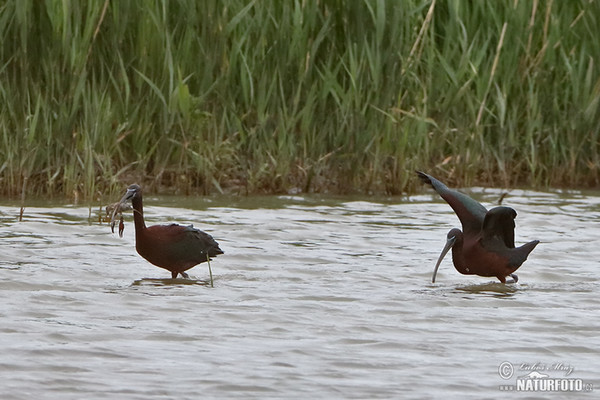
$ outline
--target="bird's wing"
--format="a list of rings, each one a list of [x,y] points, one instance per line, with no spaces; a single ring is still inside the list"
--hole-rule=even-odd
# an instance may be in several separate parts
[[[418,175],[423,182],[432,186],[436,191],[453,209],[461,222],[465,233],[476,233],[480,232],[487,210],[483,205],[466,195],[457,191],[450,189],[440,181],[435,178],[420,171],[416,171]]]
[[[205,232],[193,227],[193,225],[183,227],[187,236],[193,239],[194,243],[203,248],[206,249],[211,257],[213,257],[219,254],[223,254],[223,252],[220,248],[218,244],[211,235]]]
[[[482,229],[482,244],[488,243],[493,240],[500,240],[507,248],[515,248],[514,239],[514,233],[515,225],[514,220],[517,214],[515,210],[509,207],[496,207],[487,212],[484,219]]]
[[[162,242],[168,245],[168,250],[182,257],[203,257],[200,255],[208,253],[210,257],[214,257],[219,254],[223,254],[223,252],[219,247],[218,243],[214,240],[212,236],[207,233],[195,228],[191,225],[187,226],[176,224],[168,225],[155,225],[147,228],[149,232],[151,231],[155,237],[160,237]]]

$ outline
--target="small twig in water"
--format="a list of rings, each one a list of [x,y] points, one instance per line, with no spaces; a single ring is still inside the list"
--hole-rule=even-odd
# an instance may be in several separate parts
[[[210,260],[208,252],[206,255],[207,259],[208,266],[210,279],[211,288],[214,288],[213,281],[213,277],[211,268],[210,264]]]
[[[28,180],[28,176],[25,176],[23,180],[22,190],[21,197],[21,204],[19,216],[18,222],[22,222],[25,206],[26,189]]]
[[[498,200],[498,205],[501,205],[503,200],[504,200],[504,199],[508,194],[508,192],[503,192]]]

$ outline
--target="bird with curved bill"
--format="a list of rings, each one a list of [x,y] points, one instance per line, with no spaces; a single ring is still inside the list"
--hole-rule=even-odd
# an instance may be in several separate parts
[[[185,271],[201,263],[208,262],[211,286],[213,286],[212,272],[210,266],[210,259],[224,253],[212,236],[192,226],[183,226],[177,224],[146,226],[144,219],[143,211],[142,188],[136,184],[128,186],[127,191],[115,208],[111,219],[112,227],[114,228],[116,214],[121,213],[128,201],[131,201],[133,208],[136,246],[136,250],[141,256],[152,264],[170,271],[174,280],[179,274],[184,278],[190,278]],[[122,234],[123,226],[121,221],[118,234]]]
[[[515,218],[517,214],[515,210],[509,207],[501,206],[488,210],[477,201],[462,193],[451,189],[435,178],[420,171],[415,171],[422,182],[431,185],[436,192],[452,207],[462,224],[462,231],[456,228],[451,229],[447,235],[447,241],[441,253],[435,266],[431,283],[435,283],[437,271],[445,256],[451,248],[453,263],[457,271],[466,275],[476,275],[484,277],[496,277],[501,283],[507,283],[506,276],[513,278],[508,283],[514,283],[518,282],[518,277],[514,272],[525,262],[530,252],[539,244],[538,240],[531,241],[519,247],[515,247],[514,240]]]

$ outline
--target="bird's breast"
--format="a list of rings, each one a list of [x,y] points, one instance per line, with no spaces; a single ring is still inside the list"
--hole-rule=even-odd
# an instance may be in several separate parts
[[[482,244],[480,240],[468,240],[463,247],[463,256],[465,273],[470,274],[475,274],[481,276],[495,276],[503,274],[508,266],[508,258],[502,254],[493,250],[485,248]]]

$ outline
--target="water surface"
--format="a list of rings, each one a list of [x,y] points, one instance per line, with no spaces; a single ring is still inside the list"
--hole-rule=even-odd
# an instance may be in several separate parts
[[[502,385],[514,386],[518,377],[537,371],[553,378],[577,378],[600,391],[600,314],[598,301],[600,246],[600,193],[512,191],[503,203],[518,210],[516,240],[519,244],[538,238],[541,242],[518,272],[520,283],[505,286],[487,278],[458,275],[449,258],[441,265],[436,284],[430,284],[432,270],[448,230],[459,224],[450,207],[433,194],[394,199],[297,197],[203,198],[149,197],[144,200],[147,223],[189,222],[213,235],[226,253],[212,261],[215,288],[204,285],[209,273],[204,263],[189,271],[194,280],[170,280],[168,272],[150,265],[135,253],[132,215],[126,215],[124,238],[111,234],[109,225],[97,223],[97,209],[68,205],[44,205],[26,208],[23,222],[17,222],[18,206],[6,203],[0,207],[0,374],[1,399],[309,398],[499,398]],[[474,190],[472,194],[488,207],[493,206],[501,191]],[[540,393],[510,393],[516,398],[536,398]],[[507,380],[501,377],[507,361],[514,371]],[[554,394],[552,398],[567,398],[574,394]]]

